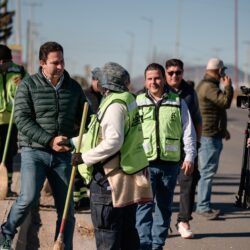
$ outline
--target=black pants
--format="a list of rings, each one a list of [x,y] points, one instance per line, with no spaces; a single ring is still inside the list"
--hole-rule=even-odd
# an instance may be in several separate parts
[[[13,124],[12,127],[7,153],[5,161],[5,165],[6,165],[8,171],[9,181],[9,186],[11,183],[13,171],[13,159],[14,157],[17,153],[18,148],[17,147],[17,129],[15,124]],[[4,125],[0,125],[0,150],[1,162],[2,160],[3,154],[5,146],[8,128],[9,125],[7,124],[2,124]]]
[[[134,250],[139,249],[139,240],[138,233],[135,226],[136,222],[136,211],[137,205],[135,204],[120,208],[114,208],[112,204],[112,199],[108,181],[106,179],[100,182],[101,183],[97,182],[103,177],[103,173],[98,172],[94,174],[94,178],[90,185],[90,199],[91,215],[93,224],[95,229],[95,233],[96,243],[97,250]]]
[[[192,219],[192,213],[194,205],[195,196],[195,192],[197,184],[200,178],[200,174],[198,168],[198,161],[197,157],[196,157],[194,165],[194,170],[192,175],[188,176],[184,175],[184,171],[182,169],[180,172],[178,176],[178,180],[180,188],[180,194],[179,213],[177,219],[177,223],[180,222],[187,222]]]

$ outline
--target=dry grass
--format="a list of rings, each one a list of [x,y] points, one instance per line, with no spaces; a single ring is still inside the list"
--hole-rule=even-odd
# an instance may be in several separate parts
[[[84,221],[81,221],[81,223],[78,223],[77,226],[77,231],[84,237],[93,239],[94,237],[94,229],[93,225],[90,224]]]

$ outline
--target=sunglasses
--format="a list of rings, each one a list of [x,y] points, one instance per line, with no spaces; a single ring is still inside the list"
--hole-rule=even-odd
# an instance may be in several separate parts
[[[171,76],[173,76],[175,73],[176,76],[180,76],[182,73],[182,71],[170,71],[166,73]]]

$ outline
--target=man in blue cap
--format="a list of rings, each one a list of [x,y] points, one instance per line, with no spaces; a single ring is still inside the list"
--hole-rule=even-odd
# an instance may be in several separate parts
[[[101,73],[101,69],[98,67],[97,67],[93,69],[92,74],[92,82],[90,87],[85,90],[84,91],[84,92],[90,103],[93,113],[96,113],[102,98],[102,96],[100,92],[100,85]]]

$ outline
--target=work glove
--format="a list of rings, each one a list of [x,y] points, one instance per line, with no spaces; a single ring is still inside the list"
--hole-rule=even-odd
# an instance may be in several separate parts
[[[73,166],[79,165],[85,162],[83,160],[82,158],[82,154],[80,153],[73,153],[72,156],[72,160],[71,161]]]

